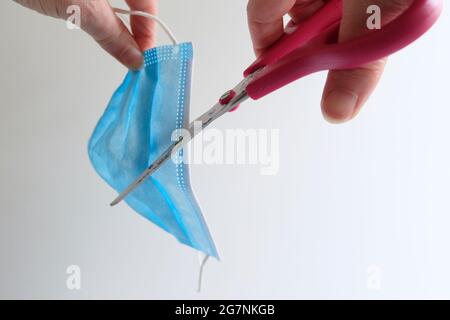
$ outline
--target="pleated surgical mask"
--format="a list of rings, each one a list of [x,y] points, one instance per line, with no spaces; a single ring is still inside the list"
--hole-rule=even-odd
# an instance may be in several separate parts
[[[119,192],[125,188],[144,170],[173,143],[172,138],[173,131],[186,127],[188,123],[193,52],[192,43],[182,43],[154,48],[144,52],[144,67],[137,71],[129,71],[122,84],[113,95],[111,100],[95,129],[89,142],[88,150],[90,159],[97,173],[113,188]],[[202,252],[206,255],[218,258],[218,254],[203,216],[191,188],[187,164],[168,161],[140,186],[125,198],[126,203],[137,212],[174,236],[178,241]],[[175,43],[175,38],[169,31],[168,33]]]

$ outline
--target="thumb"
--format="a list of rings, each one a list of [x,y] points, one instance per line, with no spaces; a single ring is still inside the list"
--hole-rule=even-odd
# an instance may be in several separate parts
[[[368,99],[378,83],[384,69],[387,59],[383,59],[351,70],[340,70],[330,71],[328,77],[325,87],[322,100],[322,111],[326,119],[333,123],[338,123],[350,120],[356,116],[363,105]],[[397,17],[406,9],[411,5],[413,0],[348,0],[344,2],[344,15],[341,26],[340,37],[340,41],[346,41],[359,36],[369,31],[367,27],[367,8],[371,5],[377,5],[381,8],[382,24],[388,23]]]

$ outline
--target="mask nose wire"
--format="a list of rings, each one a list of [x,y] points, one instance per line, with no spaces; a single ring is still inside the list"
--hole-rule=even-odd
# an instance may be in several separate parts
[[[141,11],[133,11],[117,8],[113,8],[113,12],[120,14],[124,14],[132,16],[139,16],[151,19],[157,22],[170,39],[174,45],[178,45],[178,42],[172,31],[170,29],[161,19],[154,15]]]

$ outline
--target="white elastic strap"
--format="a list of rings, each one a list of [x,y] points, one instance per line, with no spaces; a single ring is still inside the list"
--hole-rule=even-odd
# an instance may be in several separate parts
[[[159,18],[158,17],[148,13],[140,11],[133,11],[117,8],[113,8],[114,12],[118,13],[119,14],[126,14],[132,16],[139,16],[148,18],[153,20],[157,22],[168,36],[171,40],[174,45],[178,44],[178,42],[176,38],[168,26]]]
[[[204,268],[206,263],[209,258],[209,255],[205,255],[200,252],[198,254],[200,264],[199,271],[198,283],[198,287],[197,291],[201,293],[203,274]]]

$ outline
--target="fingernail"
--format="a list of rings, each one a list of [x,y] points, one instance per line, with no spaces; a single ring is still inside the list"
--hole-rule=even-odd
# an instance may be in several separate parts
[[[136,70],[140,69],[142,67],[144,60],[142,52],[138,49],[137,48],[134,48],[130,49],[127,55],[127,60],[129,61],[129,65],[131,69]]]
[[[330,92],[324,99],[322,102],[322,109],[324,116],[326,120],[332,123],[340,123],[345,122],[353,118],[357,105],[358,99],[358,95],[354,93],[349,91],[336,90]]]

